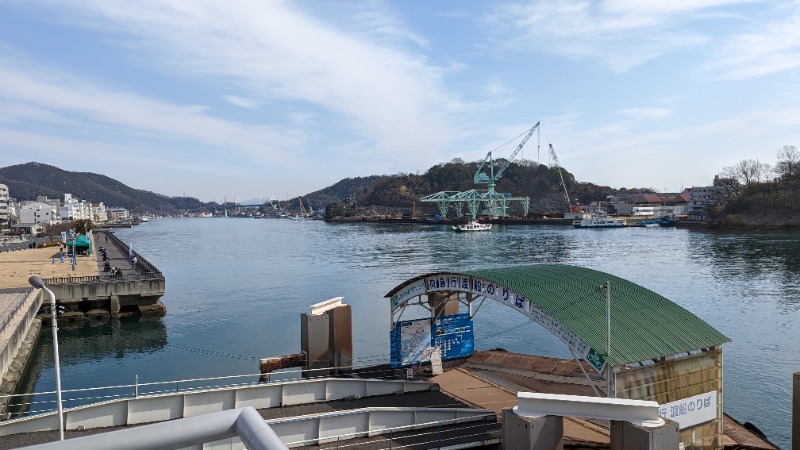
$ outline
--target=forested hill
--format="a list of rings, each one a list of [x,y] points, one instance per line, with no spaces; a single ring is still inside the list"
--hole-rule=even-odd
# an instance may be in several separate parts
[[[173,213],[178,211],[202,209],[205,205],[195,198],[187,197],[171,197],[144,190],[132,188],[118,181],[103,175],[87,172],[70,172],[50,165],[34,162],[0,168],[0,183],[8,185],[11,196],[20,200],[34,200],[40,195],[63,201],[63,193],[71,193],[74,197],[94,203],[102,202],[107,206],[119,206],[138,213],[151,212]]]
[[[93,202],[102,202],[107,206],[120,206],[137,213],[151,213],[170,214],[187,211],[195,212],[220,210],[220,206],[213,203],[203,203],[193,197],[171,197],[140,189],[133,188],[106,176],[88,172],[71,172],[46,164],[33,162],[0,168],[0,182],[9,186],[10,195],[20,200],[35,200],[38,194],[63,200],[63,193],[71,193],[76,198]],[[435,165],[422,174],[375,175],[366,177],[346,178],[329,187],[302,196],[316,211],[331,205],[392,210],[418,208],[429,209],[431,214],[435,212],[435,204],[420,204],[419,198],[441,191],[466,191],[472,189],[486,190],[486,185],[475,185],[472,180],[479,163],[456,160]],[[496,192],[531,197],[530,212],[535,214],[550,211],[566,211],[567,205],[558,170],[525,159],[510,164],[496,185]],[[568,171],[561,169],[570,198],[584,203],[603,199],[615,191],[608,187],[585,182],[577,182]],[[295,200],[288,205],[290,210],[300,208]],[[498,159],[495,163],[497,169],[506,162]]]
[[[441,191],[465,191],[473,189],[486,190],[486,184],[476,185],[472,180],[480,162],[464,162],[458,158],[448,163],[442,163],[432,167],[423,174],[402,174],[372,178],[372,186],[367,183],[346,192],[346,198],[341,196],[342,190],[339,186],[339,195],[328,195],[339,184],[307,195],[308,201],[326,206],[336,197],[346,200],[338,207],[381,207],[411,209],[413,204],[418,209],[425,206],[433,212],[435,205],[430,203],[422,204],[418,201],[421,197]],[[531,200],[529,212],[533,214],[555,211],[562,212],[568,208],[558,169],[545,166],[528,160],[511,163],[496,184],[495,189],[497,193],[507,193],[513,196],[528,196]],[[578,182],[569,171],[561,169],[570,199],[574,202],[588,203],[595,200],[604,200],[607,195],[617,192],[606,186],[600,186],[585,182]],[[496,170],[504,164],[505,160],[499,160],[495,162]],[[522,212],[515,207],[514,213],[518,214]],[[640,191],[652,192],[651,188]],[[353,181],[360,179],[347,179]]]

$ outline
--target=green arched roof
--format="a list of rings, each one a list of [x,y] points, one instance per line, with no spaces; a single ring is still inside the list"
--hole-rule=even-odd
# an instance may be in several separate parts
[[[727,337],[691,312],[662,296],[637,284],[607,273],[577,266],[542,264],[446,273],[481,279],[495,284],[523,297],[571,330],[588,345],[604,355],[606,347],[606,308],[605,293],[601,286],[607,281],[611,281],[611,306],[612,352],[606,361],[614,366],[643,361],[719,345],[729,341]],[[391,297],[413,283],[445,273],[436,272],[416,277],[401,284],[385,296]]]

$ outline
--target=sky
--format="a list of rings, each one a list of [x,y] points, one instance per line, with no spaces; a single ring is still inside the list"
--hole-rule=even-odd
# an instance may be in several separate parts
[[[748,158],[773,165],[783,145],[800,146],[800,1],[648,0],[461,1],[424,1],[118,0],[34,1],[0,0],[0,167],[35,161],[74,171],[101,173],[133,187],[172,196],[192,196],[204,201],[263,198],[282,200],[322,189],[348,177],[426,172],[430,167],[459,158],[465,161],[483,160],[490,150],[495,158],[510,156],[520,135],[540,121],[539,130],[516,157],[550,164],[547,144],[552,144],[561,165],[581,181],[619,188],[649,187],[661,192],[676,192],[687,187],[709,185],[721,169]]]

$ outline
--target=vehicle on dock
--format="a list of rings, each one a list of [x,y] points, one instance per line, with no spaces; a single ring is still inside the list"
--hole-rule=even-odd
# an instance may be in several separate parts
[[[472,220],[464,224],[458,224],[452,226],[453,230],[457,232],[480,231],[486,231],[491,230],[493,224],[485,224]]]

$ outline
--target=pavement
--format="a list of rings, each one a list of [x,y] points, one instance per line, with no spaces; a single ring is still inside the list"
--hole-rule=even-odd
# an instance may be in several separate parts
[[[74,272],[69,258],[65,255],[63,261],[59,258],[60,246],[51,247],[23,248],[23,249],[0,252],[0,289],[9,288],[29,288],[28,278],[33,275],[38,275],[44,278],[78,276],[95,276],[99,274],[96,256],[78,256]]]

